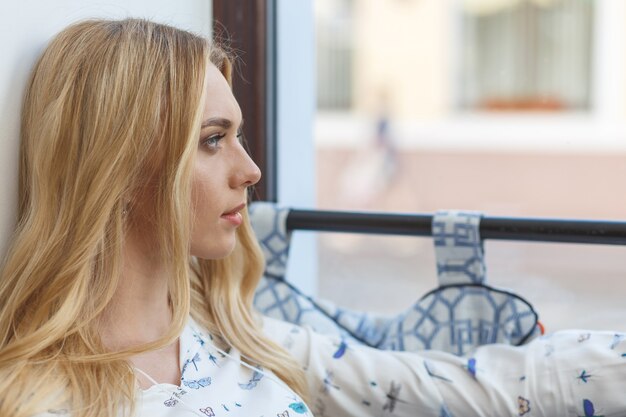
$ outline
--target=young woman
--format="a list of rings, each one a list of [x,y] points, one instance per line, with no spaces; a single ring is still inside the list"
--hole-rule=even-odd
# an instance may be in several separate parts
[[[252,296],[262,270],[262,259],[247,219],[245,190],[259,180],[259,172],[240,142],[241,112],[230,90],[231,65],[225,53],[202,38],[172,27],[134,18],[118,21],[96,20],[75,24],[62,31],[48,46],[35,67],[27,89],[23,108],[18,226],[0,277],[0,416],[273,416],[497,416],[626,415],[626,400],[621,392],[626,373],[626,343],[620,334],[576,332],[558,334],[521,348],[496,345],[481,348],[465,359],[438,352],[401,353],[354,347],[288,324],[260,318],[251,309]]]

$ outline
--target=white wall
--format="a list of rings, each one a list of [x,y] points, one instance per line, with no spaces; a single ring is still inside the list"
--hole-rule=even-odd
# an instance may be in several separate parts
[[[281,205],[298,208],[314,208],[316,204],[315,189],[315,151],[313,137],[315,106],[315,48],[313,0],[277,0],[277,7],[277,94],[278,106],[277,110],[278,152],[278,200]],[[308,294],[317,294],[317,240],[314,232],[301,232],[293,235],[286,278]]]
[[[15,221],[17,190],[19,117],[23,91],[27,78],[36,58],[53,35],[69,24],[85,18],[98,17],[112,18],[141,17],[173,25],[205,35],[209,35],[211,28],[211,0],[187,0],[180,2],[164,0],[108,0],[104,1],[86,0],[22,0],[16,1],[4,0],[0,6],[0,56],[3,62],[0,71],[0,255],[4,254]]]

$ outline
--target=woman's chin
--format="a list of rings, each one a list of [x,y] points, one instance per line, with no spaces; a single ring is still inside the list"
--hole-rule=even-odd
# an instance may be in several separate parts
[[[222,259],[230,255],[235,249],[236,241],[234,240],[229,243],[217,246],[216,245],[204,246],[195,249],[192,245],[191,255],[199,259],[210,260],[215,260]]]

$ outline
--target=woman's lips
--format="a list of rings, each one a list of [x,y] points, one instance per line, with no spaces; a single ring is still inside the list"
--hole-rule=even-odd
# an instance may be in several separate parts
[[[222,215],[221,218],[226,220],[232,224],[232,225],[237,226],[241,225],[243,221],[242,215],[238,212],[233,212],[235,213],[226,214]]]
[[[238,226],[242,224],[243,220],[242,216],[239,212],[245,208],[245,204],[240,204],[240,205],[229,211],[224,214],[220,217],[226,220],[235,226]]]

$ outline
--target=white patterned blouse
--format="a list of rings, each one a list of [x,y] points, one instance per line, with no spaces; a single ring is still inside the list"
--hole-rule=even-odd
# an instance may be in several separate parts
[[[418,417],[464,417],[513,416],[536,417],[577,416],[581,417],[626,416],[626,342],[624,334],[612,332],[565,331],[541,337],[522,347],[499,344],[482,346],[463,357],[437,351],[406,352],[384,351],[348,344],[342,340],[318,334],[309,329],[271,319],[264,318],[264,329],[267,335],[290,351],[306,371],[312,401],[308,405],[271,372],[241,363],[239,354],[234,348],[227,354],[213,345],[211,336],[191,319],[180,337],[181,385],[157,384],[138,393],[137,414],[142,417],[292,417],[307,416],[328,417],[377,416]],[[49,416],[59,415],[60,410],[50,410]]]

